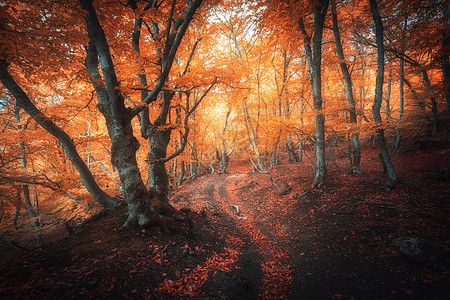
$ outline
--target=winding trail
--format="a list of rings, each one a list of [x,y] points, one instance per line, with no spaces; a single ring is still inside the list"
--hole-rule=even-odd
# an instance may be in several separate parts
[[[292,254],[292,237],[281,207],[268,209],[264,200],[268,195],[262,195],[262,199],[254,195],[251,190],[243,191],[239,184],[247,175],[237,173],[211,176],[196,182],[196,185],[178,192],[185,199],[190,199],[188,204],[193,210],[206,212],[212,217],[219,216],[225,220],[229,227],[226,231],[235,233],[242,241],[236,249],[241,253],[239,259],[227,275],[216,273],[207,279],[202,289],[204,296],[214,293],[223,298],[230,299],[242,298],[249,299],[285,299],[289,297],[293,277],[290,263]],[[187,203],[178,199],[178,207]],[[228,282],[224,287],[223,282]],[[225,281],[223,276],[228,277]]]

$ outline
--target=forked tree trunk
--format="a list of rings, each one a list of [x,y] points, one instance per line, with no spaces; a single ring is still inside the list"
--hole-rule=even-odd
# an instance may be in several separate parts
[[[128,218],[124,226],[130,227],[147,226],[156,223],[166,230],[166,221],[172,218],[175,209],[167,203],[168,185],[168,178],[165,166],[167,146],[170,138],[170,131],[163,128],[170,106],[170,99],[166,99],[167,93],[163,91],[164,99],[159,117],[151,125],[145,110],[146,105],[138,105],[132,108],[127,108],[116,73],[106,36],[99,22],[96,11],[91,0],[79,0],[81,7],[87,12],[85,18],[90,41],[85,64],[91,77],[91,81],[96,91],[99,109],[104,116],[112,144],[112,163],[118,169],[129,211]],[[148,104],[156,101],[168,78],[178,48],[195,13],[202,0],[189,1],[187,8],[179,20],[170,19],[168,34],[164,47],[164,52],[161,48],[161,59],[157,64],[161,69],[161,73],[151,92],[142,94],[141,103]],[[133,134],[132,119],[142,111],[141,133],[149,138],[150,150],[148,154],[150,191],[146,188],[141,176],[136,159],[136,153],[139,147],[139,143]],[[132,39],[133,48],[138,52],[139,29],[142,24],[138,17],[135,23]],[[127,2],[132,8],[136,8],[136,2],[132,0]],[[144,77],[140,75],[139,79],[141,84],[145,85]],[[98,68],[99,60],[102,71],[101,76]],[[185,143],[188,131],[185,125]]]
[[[372,109],[374,120],[378,126],[376,133],[377,135],[377,141],[380,148],[380,152],[379,156],[381,160],[384,170],[388,178],[387,186],[390,188],[395,187],[398,181],[393,163],[392,162],[389,154],[382,124],[382,120],[380,111],[382,103],[382,94],[384,71],[384,53],[383,30],[383,26],[380,14],[379,13],[376,0],[370,0],[370,7],[375,25],[375,29],[377,49],[377,71],[375,93],[374,103]]]

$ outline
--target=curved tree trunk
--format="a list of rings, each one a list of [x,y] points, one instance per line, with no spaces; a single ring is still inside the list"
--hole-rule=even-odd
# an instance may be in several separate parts
[[[392,162],[388,150],[383,128],[382,127],[382,120],[380,111],[382,103],[382,94],[384,75],[384,51],[383,30],[383,26],[380,14],[379,13],[376,0],[370,0],[370,7],[375,25],[376,41],[378,53],[377,60],[377,71],[375,93],[374,103],[372,109],[374,120],[377,124],[377,141],[380,148],[380,152],[379,156],[385,172],[388,178],[387,186],[390,188],[395,187],[398,181],[393,163]]]
[[[97,203],[109,208],[113,208],[117,205],[117,201],[112,197],[106,194],[97,184],[92,174],[78,153],[72,140],[65,132],[42,113],[30,100],[26,94],[11,76],[7,69],[8,65],[4,60],[0,62],[0,79],[6,88],[9,90],[16,100],[17,105],[23,109],[28,114],[40,125],[48,132],[58,139],[63,147],[66,154],[69,159],[76,168],[82,179],[83,184]]]

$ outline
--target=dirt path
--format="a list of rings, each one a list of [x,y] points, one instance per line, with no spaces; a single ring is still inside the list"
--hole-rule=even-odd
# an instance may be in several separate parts
[[[191,198],[196,197],[195,206],[204,201],[202,211],[206,211],[213,216],[217,215],[224,219],[229,226],[228,231],[235,232],[243,242],[237,250],[241,253],[235,267],[228,273],[213,276],[207,280],[202,290],[204,296],[209,295],[213,292],[226,299],[235,299],[243,297],[247,299],[267,298],[272,299],[281,297],[289,294],[293,277],[289,261],[291,257],[288,239],[288,226],[282,224],[277,220],[273,221],[273,216],[265,216],[261,214],[264,210],[258,210],[256,205],[241,195],[237,189],[237,183],[248,175],[240,174],[228,174],[209,177],[194,187],[182,192],[183,197]]]

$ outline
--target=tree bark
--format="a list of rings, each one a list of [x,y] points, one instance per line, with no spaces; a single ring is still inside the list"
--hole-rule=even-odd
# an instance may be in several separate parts
[[[256,155],[258,167],[260,171],[264,171],[266,170],[263,159],[260,152],[258,148],[258,143],[254,128],[250,119],[250,118],[245,100],[243,103],[244,116],[249,135],[249,139],[250,143],[252,149]]]
[[[375,29],[377,49],[377,71],[375,93],[374,103],[372,107],[372,111],[375,123],[377,124],[377,140],[380,148],[380,152],[379,156],[381,160],[384,170],[388,178],[387,186],[390,188],[395,187],[398,181],[393,163],[392,162],[387,147],[386,139],[385,138],[381,115],[380,111],[382,103],[382,98],[384,75],[384,51],[383,30],[383,26],[376,0],[370,0],[370,5],[371,11],[375,25]]]
[[[322,104],[323,106],[321,87],[322,83],[321,78],[321,66],[322,44],[323,29],[329,3],[329,0],[321,0],[314,6],[314,35],[312,39],[313,46],[311,50],[311,38],[308,34],[303,22],[303,18],[299,19],[298,23],[304,36],[304,44],[306,55],[308,61],[313,98],[315,114],[316,140],[316,158],[315,177],[311,188],[321,188],[325,182],[327,170],[325,155],[325,117],[322,112]]]
[[[342,45],[339,29],[335,4],[333,4],[331,8],[333,23],[333,30],[335,38],[335,42],[338,55],[340,61],[340,67],[343,74],[346,90],[347,99],[349,104],[350,123],[356,126],[357,122],[356,105],[353,94],[353,83],[351,77],[345,58]],[[359,138],[359,134],[357,129],[351,128],[350,135],[353,147],[349,147],[350,153],[350,157],[351,167],[350,172],[359,174],[361,173],[360,166],[361,154],[361,150]]]
[[[400,72],[399,81],[399,111],[397,121],[397,126],[399,126],[402,120],[404,111],[404,85],[405,81],[404,70],[404,60],[405,62],[404,56],[400,56],[400,67],[399,74]],[[397,129],[397,132],[395,142],[395,151],[398,153],[400,149],[401,135],[400,129]],[[406,15],[404,18],[404,30],[406,33],[408,16]],[[405,50],[404,48],[402,54]]]
[[[123,187],[125,198],[128,204],[129,212],[128,219],[123,226],[130,227],[145,226],[157,223],[165,229],[166,216],[171,217],[175,210],[167,202],[168,186],[168,176],[165,166],[165,162],[182,152],[187,141],[188,129],[185,125],[185,133],[183,137],[183,147],[169,157],[166,157],[167,146],[170,139],[170,129],[163,129],[170,106],[170,100],[173,93],[163,92],[164,99],[160,114],[152,125],[148,119],[148,114],[141,119],[141,134],[149,139],[150,150],[147,157],[149,165],[149,190],[145,187],[137,164],[136,153],[140,145],[133,133],[132,118],[144,110],[147,105],[138,105],[132,108],[126,108],[107,40],[99,21],[91,0],[79,0],[81,6],[87,13],[85,17],[88,33],[90,39],[86,61],[86,66],[90,74],[92,83],[96,90],[99,109],[105,117],[109,135],[112,143],[111,156],[113,165],[117,168]],[[161,73],[152,90],[142,95],[141,103],[149,104],[156,100],[167,80],[178,48],[185,33],[202,0],[189,1],[188,6],[182,17],[173,21],[174,5],[172,6],[171,15],[168,19],[166,40],[157,65],[161,67]],[[134,50],[139,53],[138,43],[140,35],[136,33],[138,32],[142,23],[138,17],[135,21],[132,43]],[[139,79],[141,85],[147,84],[145,79],[142,75]],[[98,69],[98,60],[102,70],[102,77]],[[136,3],[133,1],[129,1],[133,9]]]
[[[231,150],[228,153],[226,145],[226,140],[224,136],[228,125],[228,119],[231,113],[231,110],[228,110],[225,116],[224,123],[222,130],[220,133],[221,143],[221,149],[220,151],[216,150],[216,158],[218,159],[219,163],[219,169],[218,173],[223,174],[227,173],[227,169],[230,157],[234,151],[234,142],[233,140],[233,145]]]

